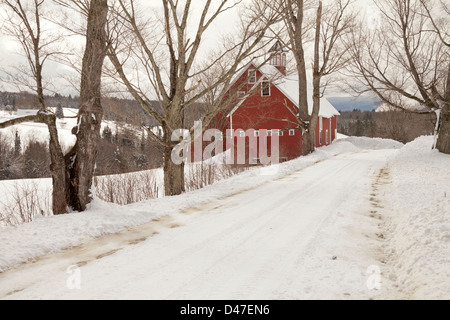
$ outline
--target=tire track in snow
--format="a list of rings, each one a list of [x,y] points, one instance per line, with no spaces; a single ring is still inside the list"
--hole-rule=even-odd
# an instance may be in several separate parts
[[[112,255],[122,250],[125,245],[136,245],[158,234],[158,229],[170,227],[174,220],[170,217],[164,217],[162,218],[153,220],[145,224],[133,228],[129,228],[123,232],[105,235],[84,244],[63,250],[59,253],[44,256],[36,259],[28,263],[2,273],[0,273],[0,282],[3,284],[0,287],[0,299],[3,296],[10,296],[15,293],[23,291],[38,279],[31,277],[22,277],[22,273],[37,273],[33,270],[39,270],[39,273],[48,274],[54,269],[63,270],[72,265],[82,267],[92,262]],[[47,271],[45,266],[51,266]]]

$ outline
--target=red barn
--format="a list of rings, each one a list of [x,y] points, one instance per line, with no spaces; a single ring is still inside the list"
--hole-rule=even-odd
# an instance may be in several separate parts
[[[228,91],[228,97],[232,97],[233,102],[225,112],[218,115],[211,123],[210,127],[218,129],[223,133],[223,149],[227,150],[239,144],[240,140],[244,141],[246,153],[246,162],[258,162],[254,155],[259,155],[260,139],[267,139],[267,152],[271,155],[271,143],[274,136],[278,136],[280,161],[293,159],[301,155],[301,148],[302,138],[301,131],[289,128],[296,127],[295,111],[298,107],[299,92],[297,75],[286,75],[286,53],[282,49],[278,41],[269,52],[272,56],[268,64],[258,68],[255,63],[251,63],[235,77]],[[321,98],[319,118],[315,136],[315,146],[319,147],[331,144],[336,139],[337,129],[337,117],[339,113],[325,98]],[[312,112],[312,90],[307,88],[311,94],[308,98],[309,112]],[[252,141],[257,143],[256,151],[252,154],[250,145]],[[233,133],[233,139],[226,139],[230,133]],[[232,146],[229,141],[235,142]]]

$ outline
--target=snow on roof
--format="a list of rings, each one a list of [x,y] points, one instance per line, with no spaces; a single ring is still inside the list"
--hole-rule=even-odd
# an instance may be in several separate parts
[[[274,81],[274,85],[281,91],[298,107],[299,101],[299,96],[298,75],[290,75]],[[320,105],[319,116],[327,118],[330,118],[336,115],[341,115],[326,98],[320,98]],[[308,84],[308,109],[310,115],[312,113],[313,103],[312,93],[312,89]],[[310,83],[310,81],[307,82]]]
[[[283,73],[280,72],[279,69],[272,65],[266,64],[261,66],[260,66],[258,70],[266,77],[272,80],[280,79],[284,77]]]
[[[274,82],[272,83],[281,91],[298,107],[299,101],[299,97],[298,76],[294,75],[284,76],[275,66],[266,64],[260,67],[259,69],[262,74]],[[320,107],[319,116],[327,118],[330,118],[336,115],[341,115],[326,98],[320,98]],[[309,114],[311,114],[313,105],[312,92],[312,88],[308,85],[308,103]],[[308,80],[308,84],[313,83],[309,78]]]

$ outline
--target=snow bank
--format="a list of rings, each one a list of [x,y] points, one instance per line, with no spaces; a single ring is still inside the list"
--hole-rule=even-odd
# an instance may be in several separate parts
[[[384,149],[397,149],[401,148],[405,145],[395,140],[378,138],[356,137],[348,137],[341,140],[349,142],[358,148],[363,149],[379,150]]]
[[[310,155],[277,165],[261,168],[257,167],[227,179],[219,181],[204,188],[178,196],[168,197],[145,201],[126,206],[120,206],[103,202],[97,199],[92,204],[86,212],[56,216],[42,217],[26,224],[15,226],[0,227],[0,272],[49,253],[53,253],[69,247],[79,245],[102,235],[119,232],[131,227],[139,225],[163,216],[176,214],[188,208],[200,206],[211,201],[250,189],[279,178],[312,165],[318,162],[346,152],[355,152],[364,148],[376,147],[376,149],[397,147],[397,144],[389,140],[380,141],[371,144],[370,138],[348,138],[337,141],[330,146],[321,148]]]
[[[390,277],[396,284],[401,299],[449,299],[450,289],[450,156],[431,149],[434,137],[421,137],[405,145],[388,164],[389,177],[392,181],[391,188],[386,196],[387,203],[391,206],[388,210],[387,228],[388,232],[386,249],[392,270]]]

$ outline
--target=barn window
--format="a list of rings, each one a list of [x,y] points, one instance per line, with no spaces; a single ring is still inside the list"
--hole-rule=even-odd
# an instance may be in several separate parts
[[[278,136],[283,136],[283,131],[279,130],[278,132]]]
[[[327,146],[329,142],[329,137],[328,132],[330,131],[326,130],[326,142]]]
[[[239,98],[240,99],[245,97],[246,92],[244,91],[238,91],[237,94],[237,98]]]
[[[242,129],[239,133],[240,138],[241,137],[245,137],[245,133]]]
[[[281,62],[281,66],[286,66],[286,55],[284,52],[281,57],[282,58]]]
[[[248,71],[248,82],[251,84],[256,83],[256,73],[255,69],[251,69],[249,70]]]
[[[273,59],[273,65],[276,66],[280,66],[281,64],[281,58],[280,54],[276,53],[278,54],[274,55],[272,59]]]
[[[272,136],[272,130],[267,130],[267,136]]]
[[[270,96],[270,82],[266,80],[265,80],[261,82],[262,90],[262,96]]]
[[[259,132],[260,131],[256,130],[255,129],[254,134],[255,137],[259,137]]]
[[[289,129],[289,136],[294,136],[295,134],[295,130],[293,129]]]

